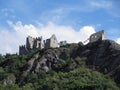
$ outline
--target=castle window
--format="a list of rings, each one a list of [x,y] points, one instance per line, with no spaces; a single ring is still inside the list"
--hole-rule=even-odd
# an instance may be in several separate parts
[[[94,38],[94,36],[91,37]]]
[[[96,34],[95,37],[96,38],[97,38]]]

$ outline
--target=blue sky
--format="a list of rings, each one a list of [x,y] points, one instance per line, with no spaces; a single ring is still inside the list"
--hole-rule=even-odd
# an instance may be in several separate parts
[[[59,32],[68,32],[66,33],[61,34],[61,37],[64,37],[64,39],[70,40],[67,33],[72,32],[76,34],[76,32],[88,33],[90,34],[101,30],[105,30],[107,39],[111,39],[117,41],[119,44],[120,40],[120,31],[119,33],[120,25],[120,9],[119,11],[120,5],[120,0],[0,0],[0,38],[1,44],[0,42],[0,46],[4,48],[0,50],[0,53],[6,53],[7,51],[11,53],[17,52],[18,49],[13,49],[14,47],[17,48],[19,44],[21,44],[25,43],[24,38],[31,33],[35,35],[32,36],[39,36],[39,32],[41,36],[42,35],[46,35],[45,38],[49,37],[52,33],[58,34],[58,36],[60,39]],[[9,38],[17,41],[8,42]],[[89,31],[84,31],[85,27],[88,27]],[[83,37],[85,38],[84,41],[88,37],[84,35]],[[76,35],[76,41],[79,39]],[[75,36],[73,34],[69,34],[73,36]],[[94,31],[91,29],[93,27]],[[18,39],[13,39],[16,37]],[[79,40],[84,40],[82,39],[80,38]],[[53,32],[51,29],[54,29]],[[15,44],[14,46],[11,44]],[[3,43],[5,46],[3,47]],[[47,30],[49,29],[52,31]],[[63,38],[62,39],[59,40],[63,40]]]

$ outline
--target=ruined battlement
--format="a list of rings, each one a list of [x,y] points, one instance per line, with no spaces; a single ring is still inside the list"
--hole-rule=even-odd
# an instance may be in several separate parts
[[[20,55],[25,54],[32,50],[34,50],[40,48],[40,49],[45,48],[56,48],[58,45],[57,39],[55,35],[53,34],[49,39],[43,40],[41,35],[41,37],[32,38],[34,37],[28,36],[26,39],[26,45],[19,46],[19,53]]]
[[[41,49],[46,48],[44,49],[50,48],[54,48],[58,47],[58,42],[56,37],[54,33],[51,37],[45,40],[42,39],[42,35],[41,37],[32,38],[34,37],[28,36],[26,39],[26,45],[23,45],[19,47],[19,53],[20,55],[25,54],[32,50],[33,50],[40,48]],[[105,39],[105,34],[104,30],[101,30],[101,31],[94,33],[86,40],[89,40],[89,43],[94,42],[99,40],[100,41]],[[66,42],[60,42],[61,45],[68,43]]]
[[[100,40],[104,40],[105,38],[105,34],[104,30],[102,30],[100,31],[95,33],[90,36],[89,41],[90,42],[94,42]]]
[[[21,45],[23,46],[19,46],[19,53],[20,55],[25,54],[28,52],[28,51],[25,45]]]

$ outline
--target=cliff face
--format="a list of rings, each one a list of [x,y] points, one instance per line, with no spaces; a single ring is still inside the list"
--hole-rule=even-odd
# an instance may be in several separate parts
[[[120,77],[119,79],[120,72],[119,74],[120,70],[120,67],[119,69],[120,65],[120,45],[114,42],[114,41],[109,40],[106,40],[102,41],[100,43],[100,41],[92,43],[87,44],[86,46],[80,47],[76,50],[76,54],[74,55],[77,55],[81,57],[85,57],[87,58],[86,62],[87,66],[91,68],[99,71],[103,73],[109,74],[114,78],[117,83],[120,83]]]
[[[82,57],[86,57],[87,59],[87,65],[94,65],[95,67],[99,66],[98,67],[100,71],[104,71],[104,67],[105,68],[109,71],[110,71],[116,68],[120,63],[119,60],[120,62],[120,45],[114,42],[115,41],[106,40],[105,41],[90,43],[87,45],[81,48],[81,47],[78,48],[76,52],[76,55],[78,55]]]

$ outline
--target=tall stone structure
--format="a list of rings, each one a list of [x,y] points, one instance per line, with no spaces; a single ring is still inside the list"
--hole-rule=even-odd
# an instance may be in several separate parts
[[[45,40],[44,39],[44,43],[42,37],[43,36],[36,38],[34,38],[30,36],[29,35],[26,39],[26,45],[19,46],[19,54],[22,55],[27,53],[32,50],[34,50],[40,48],[40,49],[45,48],[56,48],[58,45],[57,39],[55,35],[53,34],[49,39]]]
[[[29,35],[26,39],[26,46],[28,50],[29,50],[33,49],[33,45],[34,45],[35,38],[33,38],[30,36]]]
[[[49,39],[45,40],[44,41],[45,48],[54,48],[58,47],[58,42],[56,36],[53,34]]]
[[[37,38],[33,38],[30,36],[29,35],[26,39],[26,46],[28,50],[32,50],[38,48],[43,48],[43,43],[42,36]]]
[[[89,39],[91,41],[89,42],[94,42],[100,40],[104,40],[105,38],[105,33],[103,29],[102,31],[100,31],[91,35]]]

